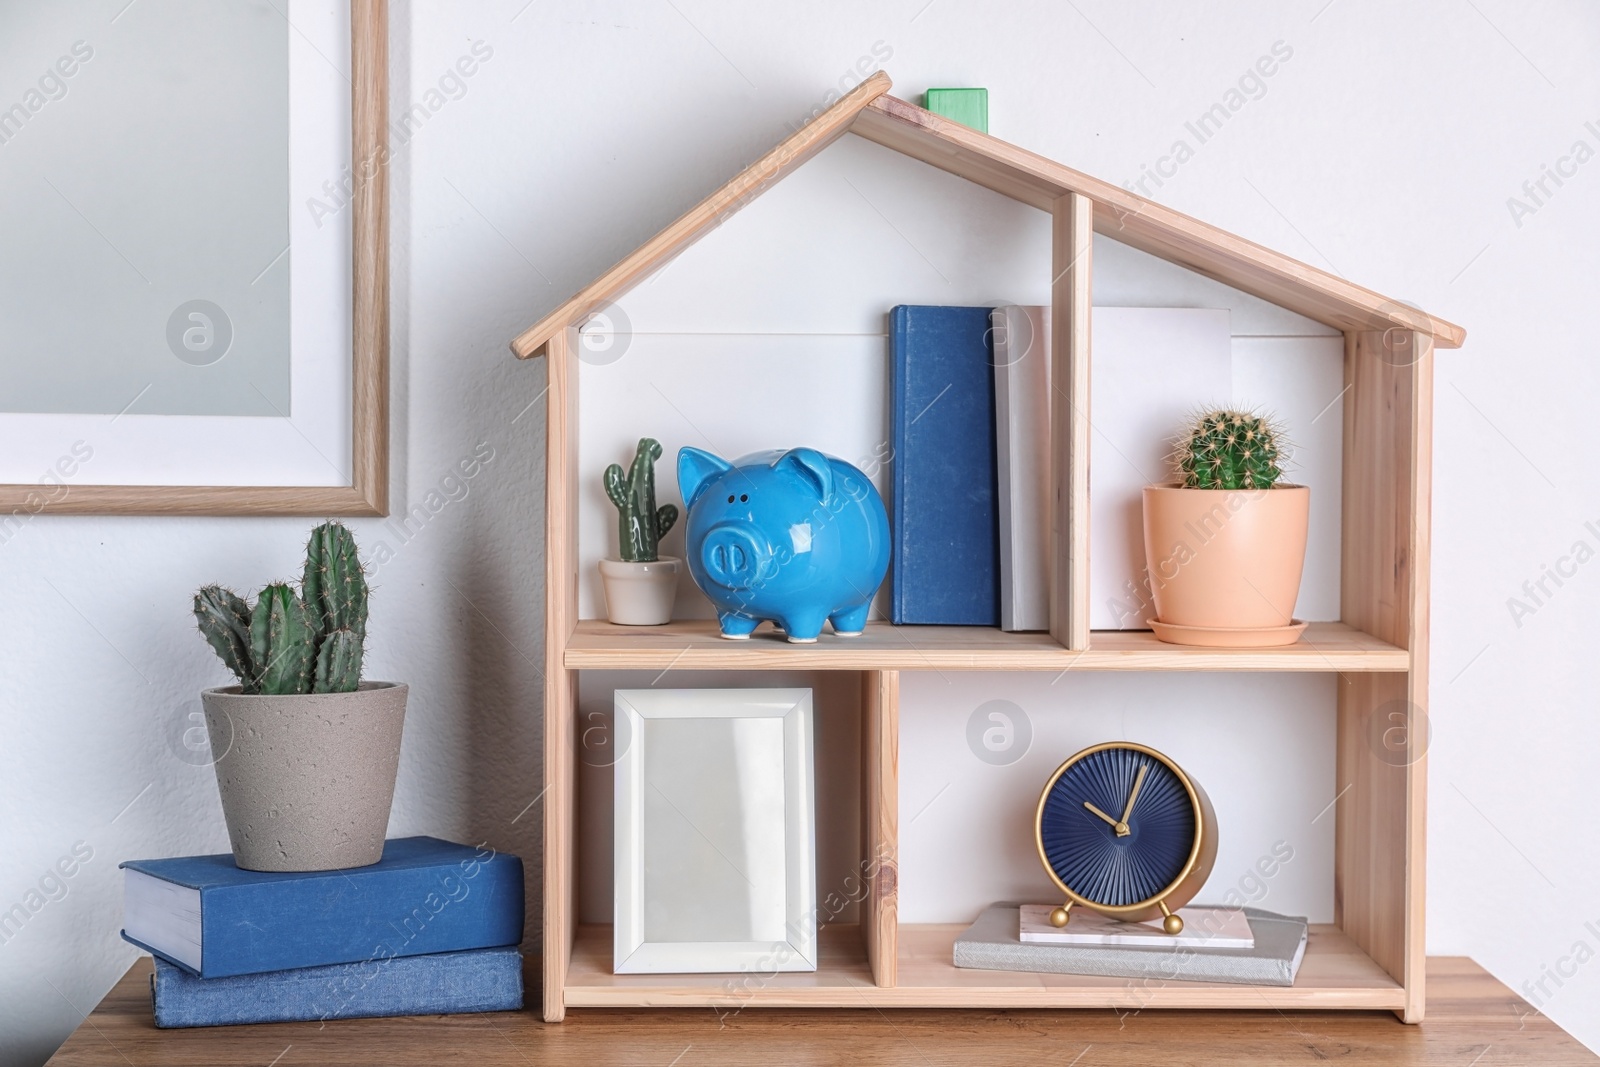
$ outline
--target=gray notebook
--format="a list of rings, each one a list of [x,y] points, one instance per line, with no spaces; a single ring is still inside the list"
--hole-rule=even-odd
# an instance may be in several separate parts
[[[1304,918],[1284,916],[1254,908],[1244,908],[1255,939],[1254,949],[1156,948],[1025,943],[1019,939],[1019,905],[1001,902],[990,907],[954,943],[954,965],[961,968],[1069,974],[1141,979],[1145,978],[1279,986],[1292,986],[1307,945],[1308,925]]]

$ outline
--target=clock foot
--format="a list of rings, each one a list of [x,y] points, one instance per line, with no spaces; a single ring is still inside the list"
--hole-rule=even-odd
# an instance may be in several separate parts
[[[1164,901],[1158,904],[1164,916],[1163,928],[1166,933],[1174,936],[1182,932],[1184,925],[1183,919],[1169,910]]]
[[[1071,903],[1070,902],[1064,906],[1053,909],[1050,915],[1050,921],[1053,926],[1059,928],[1064,927],[1069,923]]]

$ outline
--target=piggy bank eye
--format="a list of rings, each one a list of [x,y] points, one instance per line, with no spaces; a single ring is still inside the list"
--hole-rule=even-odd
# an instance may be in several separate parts
[[[728,503],[733,503],[735,499],[734,495],[730,494],[728,498]]]
[[[748,494],[741,494],[739,498],[740,502],[748,502]]]

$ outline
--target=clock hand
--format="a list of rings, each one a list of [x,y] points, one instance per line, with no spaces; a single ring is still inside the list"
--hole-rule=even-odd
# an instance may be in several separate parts
[[[1120,827],[1117,820],[1100,809],[1091,802],[1085,801],[1084,806],[1092,813],[1114,827]]]
[[[1142,763],[1137,774],[1136,779],[1122,815],[1121,824],[1125,827],[1131,814],[1140,791],[1148,769],[1148,764]]]

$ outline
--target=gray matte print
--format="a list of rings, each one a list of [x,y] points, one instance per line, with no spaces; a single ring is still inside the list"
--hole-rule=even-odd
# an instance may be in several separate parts
[[[0,411],[14,413],[289,416],[290,412],[289,99],[288,24],[267,0],[68,0],[46,4],[0,0],[0,203],[6,206],[0,249]]]

